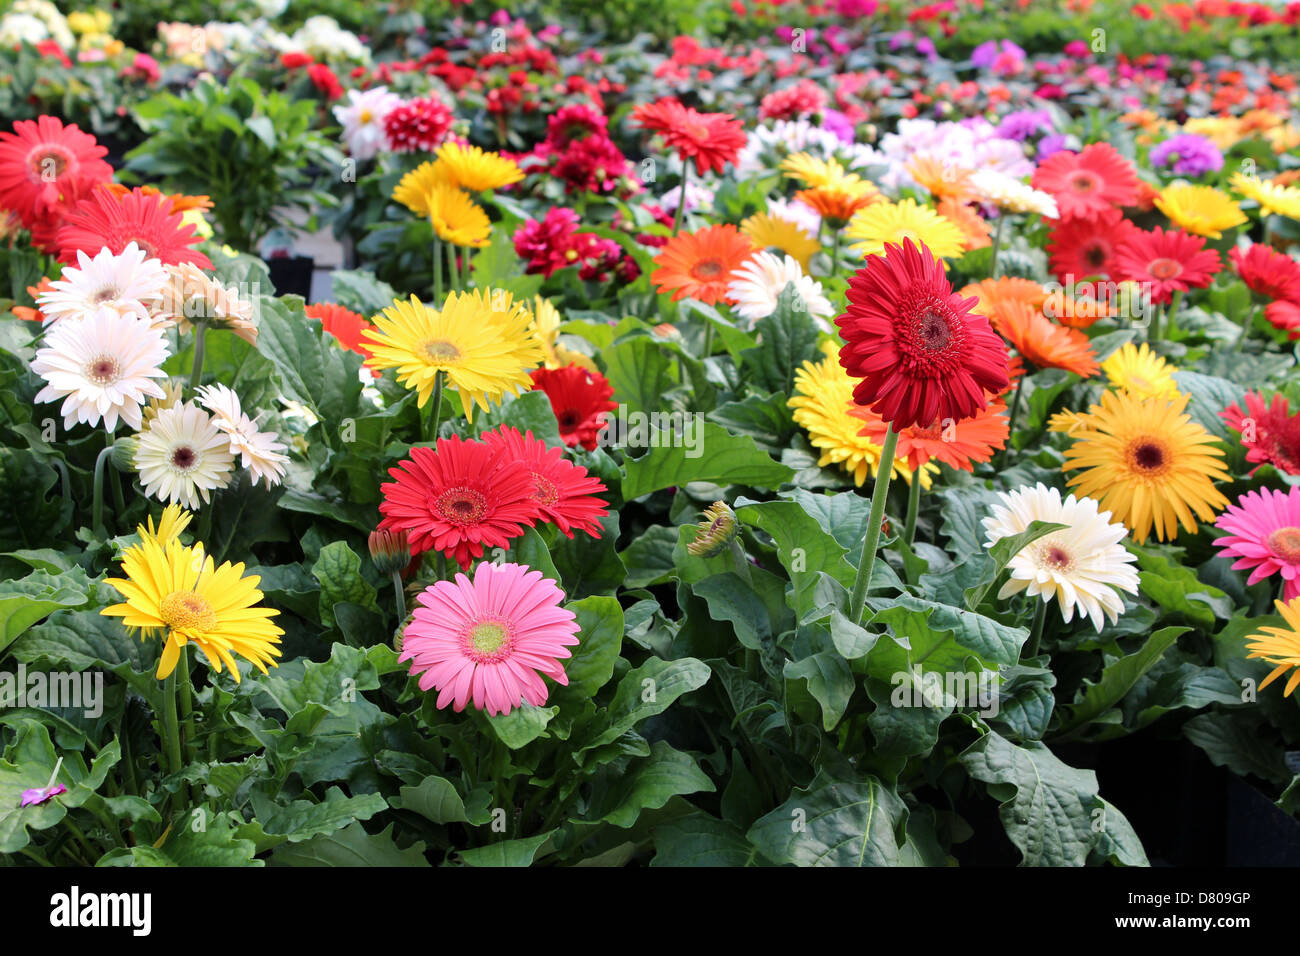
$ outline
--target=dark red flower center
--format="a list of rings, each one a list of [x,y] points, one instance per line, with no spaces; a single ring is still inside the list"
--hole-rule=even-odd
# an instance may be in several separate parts
[[[691,273],[694,278],[704,280],[713,280],[724,272],[722,264],[716,260],[708,259],[699,262],[692,266]]]
[[[1103,243],[1099,241],[1095,241],[1087,245],[1083,250],[1083,257],[1088,266],[1094,269],[1099,269],[1107,263],[1108,259],[1108,247]]]
[[[1129,459],[1133,467],[1139,471],[1151,475],[1159,473],[1168,467],[1168,458],[1165,447],[1155,439],[1141,438],[1136,440],[1130,448]]]
[[[28,158],[29,168],[34,178],[44,182],[55,182],[74,161],[71,153],[61,147],[54,144],[42,144],[42,146],[30,153]]]
[[[1042,564],[1054,570],[1064,570],[1072,566],[1072,556],[1057,544],[1049,544],[1042,549],[1040,556]]]
[[[484,495],[476,489],[465,487],[458,487],[445,490],[434,500],[433,509],[436,515],[451,524],[467,526],[479,523],[487,513],[487,501]]]
[[[947,348],[953,337],[952,330],[947,317],[934,310],[926,310],[920,317],[917,328],[917,334],[921,345],[928,350],[937,351]]]
[[[1268,536],[1267,545],[1275,555],[1290,564],[1300,564],[1300,528],[1293,526],[1285,526],[1275,530]]]
[[[1170,258],[1164,257],[1153,260],[1148,267],[1148,273],[1157,280],[1165,280],[1173,278],[1181,274],[1183,269],[1180,263]]]
[[[1070,181],[1070,185],[1073,191],[1077,193],[1090,193],[1100,188],[1102,184],[1100,178],[1095,174],[1087,171],[1079,170],[1072,174]]]
[[[193,468],[198,460],[198,456],[194,449],[188,446],[181,446],[173,450],[170,458],[170,462],[173,467],[181,471],[187,471]]]
[[[558,423],[561,430],[566,431],[572,430],[577,427],[581,420],[581,416],[570,408],[562,411],[558,417]]]

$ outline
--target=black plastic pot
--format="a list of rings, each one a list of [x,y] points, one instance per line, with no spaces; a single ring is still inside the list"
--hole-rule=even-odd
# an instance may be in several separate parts
[[[1300,866],[1300,822],[1280,809],[1266,796],[1247,782],[1235,776],[1229,778],[1227,789],[1227,866]]]
[[[310,294],[314,265],[314,258],[305,256],[285,257],[267,258],[271,282],[277,295],[297,294],[307,299]]]

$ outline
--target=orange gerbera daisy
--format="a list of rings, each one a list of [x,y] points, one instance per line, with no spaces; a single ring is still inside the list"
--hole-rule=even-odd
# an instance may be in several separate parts
[[[374,328],[363,316],[334,303],[316,303],[305,307],[304,311],[307,316],[321,321],[324,330],[332,336],[344,348],[359,354],[368,360],[372,354],[368,345],[363,339],[363,333]],[[372,375],[379,378],[380,372],[372,369]]]
[[[732,271],[742,265],[754,251],[751,240],[730,224],[712,226],[690,233],[681,233],[669,240],[654,260],[657,267],[651,277],[659,292],[672,291],[673,302],[689,296],[711,306],[724,299]]]
[[[43,313],[37,308],[14,305],[10,311],[19,319],[44,323],[45,319]],[[51,280],[47,277],[42,277],[37,286],[27,286],[27,292],[35,302],[43,294],[54,291]]]
[[[958,420],[947,419],[924,428],[914,425],[899,430],[896,460],[906,461],[908,468],[915,470],[936,459],[955,469],[973,471],[974,462],[989,462],[996,451],[1004,448],[1010,431],[1005,406],[1001,401],[991,401],[988,406],[975,412],[972,416]],[[865,422],[860,434],[877,443],[883,443],[888,424],[864,406],[855,406],[849,413]]]
[[[920,185],[937,198],[954,198],[961,199],[970,193],[969,181],[972,170],[953,165],[933,156],[918,154],[912,158],[905,167],[907,171]]]
[[[941,199],[936,207],[936,213],[948,220],[960,230],[965,238],[965,250],[971,250],[991,246],[991,229],[986,221],[978,214],[974,208],[966,204],[959,198],[949,196]]]
[[[1043,311],[1062,325],[1077,329],[1086,329],[1100,319],[1114,315],[1115,311],[1108,300],[1087,297],[1073,298],[1061,292],[1049,296]]]
[[[183,213],[192,210],[207,210],[213,208],[213,203],[209,196],[205,195],[190,196],[177,193],[165,193],[153,186],[146,185],[139,187],[143,195],[164,195],[170,198],[172,202],[172,211],[176,213]],[[126,195],[131,191],[128,186],[117,183],[107,183],[103,186],[119,198]]]
[[[829,221],[833,228],[841,228],[858,211],[882,199],[878,192],[830,185],[810,188],[798,191],[795,198],[816,211],[821,216]]]
[[[958,294],[964,298],[975,297],[979,300],[974,310],[992,319],[994,305],[999,302],[1007,301],[1018,302],[1034,308],[1041,308],[1047,300],[1047,292],[1040,284],[1032,280],[1017,277],[1006,276],[996,279],[986,279],[963,287]]]
[[[1038,368],[1061,368],[1087,378],[1097,373],[1100,368],[1087,336],[1077,330],[1057,325],[1049,320],[1041,311],[1022,302],[1004,300],[994,303],[990,318],[994,327],[1028,363]]]

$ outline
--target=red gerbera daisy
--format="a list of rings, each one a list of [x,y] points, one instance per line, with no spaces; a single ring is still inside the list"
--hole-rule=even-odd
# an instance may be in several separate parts
[[[926,426],[937,420],[967,418],[987,405],[985,392],[999,393],[1008,385],[1006,348],[984,317],[970,310],[979,300],[954,294],[941,262],[924,246],[905,239],[902,245],[885,244],[885,257],[873,255],[849,280],[846,311],[835,320],[846,343],[840,348],[840,363],[852,377],[863,379],[854,389],[854,402],[866,406],[898,430],[915,424]]]
[[[432,152],[444,141],[454,119],[451,110],[437,98],[432,96],[410,100],[394,108],[387,113],[383,122],[386,137],[392,150],[399,153]]]
[[[1300,474],[1300,414],[1290,415],[1288,399],[1277,393],[1267,406],[1261,393],[1249,392],[1244,395],[1245,412],[1235,403],[1223,410],[1220,414],[1229,427],[1241,434],[1242,443],[1247,449],[1247,460],[1260,464],[1269,464],[1288,474]]]
[[[1054,276],[1065,286],[1094,276],[1109,278],[1114,268],[1115,255],[1119,247],[1135,228],[1118,209],[1109,208],[1092,219],[1077,218],[1057,220],[1049,233],[1047,247],[1050,268]]]
[[[58,118],[43,115],[34,120],[22,120],[14,123],[14,133],[0,132],[0,207],[15,212],[27,229],[53,211],[61,201],[68,202],[89,191],[94,184],[109,181],[114,173],[112,167],[100,158],[107,154],[107,149],[97,143],[95,137],[82,131],[75,125],[65,126]]]
[[[359,314],[333,303],[315,303],[305,307],[304,311],[307,316],[321,321],[323,329],[332,336],[344,348],[369,359],[372,354],[367,344],[363,341],[363,332],[374,328],[372,324]],[[377,370],[371,369],[371,375],[377,378],[380,374]]]
[[[1290,340],[1300,339],[1300,305],[1286,300],[1278,300],[1265,305],[1265,317],[1274,327],[1287,333]]]
[[[1205,240],[1177,229],[1165,230],[1158,226],[1150,232],[1134,229],[1119,249],[1115,261],[1115,277],[1120,281],[1135,281],[1149,289],[1152,302],[1162,304],[1170,302],[1175,291],[1207,287],[1222,265],[1217,251],[1205,248]]]
[[[675,150],[684,163],[693,158],[697,171],[702,174],[714,170],[721,172],[727,163],[733,163],[747,140],[741,121],[729,113],[704,113],[682,105],[679,101],[672,98],[640,106],[633,112],[633,121],[645,128],[661,133],[669,147]]]
[[[436,549],[455,559],[464,570],[488,548],[508,547],[510,540],[534,525],[539,516],[533,479],[528,469],[502,446],[452,437],[438,439],[436,448],[412,447],[411,457],[388,471],[394,481],[382,484],[380,529],[407,530],[413,555]]]
[[[1093,143],[1078,153],[1064,150],[1053,153],[1038,166],[1033,175],[1032,186],[1052,195],[1056,199],[1062,219],[1080,218],[1092,219],[1112,207],[1134,205],[1138,195],[1138,178],[1132,164],[1108,143]]]
[[[548,446],[529,431],[524,434],[513,428],[504,426],[481,437],[491,446],[503,450],[509,460],[521,462],[530,474],[535,486],[533,499],[543,519],[552,522],[571,540],[575,528],[599,539],[603,531],[600,519],[608,515],[607,503],[594,495],[608,489],[599,479],[588,474],[586,469],[564,458],[562,448]]]
[[[560,434],[566,445],[581,445],[590,451],[596,448],[598,434],[604,426],[605,413],[617,407],[611,399],[615,390],[602,374],[571,364],[557,369],[538,368],[530,372],[535,388],[542,391],[547,395],[559,425]]]
[[[174,211],[170,197],[157,193],[150,194],[138,187],[120,196],[107,189],[98,188],[74,207],[58,232],[59,257],[62,262],[75,264],[79,250],[93,256],[106,247],[119,256],[129,243],[134,242],[151,258],[159,259],[164,265],[192,264],[203,269],[212,269],[212,263],[204,254],[192,248],[199,240],[194,225],[185,225],[181,214]]]
[[[1300,267],[1291,257],[1262,244],[1254,243],[1243,253],[1239,247],[1231,249],[1229,255],[1238,275],[1253,292],[1268,299],[1283,300],[1300,304]]]

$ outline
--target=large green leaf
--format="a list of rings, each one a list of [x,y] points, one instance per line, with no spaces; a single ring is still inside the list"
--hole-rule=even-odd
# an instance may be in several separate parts
[[[358,418],[362,385],[358,374],[362,361],[361,355],[340,348],[330,335],[324,332],[318,320],[309,319],[299,310],[292,312],[284,300],[264,296],[260,298],[261,307],[258,346],[261,353],[275,364],[283,387],[288,396],[311,409],[321,420],[327,442],[337,444],[338,435],[335,430],[341,428],[344,418]]]
[[[87,604],[89,583],[83,570],[77,569],[53,574],[40,569],[20,579],[0,582],[0,653],[4,650],[27,629],[56,610],[82,607]]]
[[[320,619],[327,627],[334,624],[334,605],[346,602],[371,610],[378,610],[376,599],[377,591],[361,574],[361,559],[346,542],[337,541],[324,546],[310,573],[320,582],[319,607]]]
[[[341,830],[320,835],[301,843],[288,844],[276,850],[270,860],[270,865],[328,867],[426,867],[430,865],[424,855],[424,843],[416,843],[404,849],[398,847],[391,834],[395,824],[391,824],[378,834],[369,834],[358,821]]]
[[[832,780],[820,773],[806,790],[796,790],[784,804],[758,820],[748,832],[748,838],[761,854],[776,863],[804,866],[891,866],[900,864],[900,834],[904,829],[908,810],[901,798],[877,779],[869,776],[852,783]]]
[[[650,862],[651,867],[740,867],[765,865],[756,847],[748,841],[744,832],[733,825],[700,812],[654,828],[655,857]]]
[[[366,820],[386,810],[389,804],[378,794],[366,794],[348,797],[339,787],[332,787],[326,792],[324,800],[297,800],[279,807],[262,821],[265,833],[273,835],[282,835],[291,843],[300,843],[322,834],[331,833],[358,821]]]
[[[663,712],[679,697],[704,685],[710,677],[711,669],[701,661],[691,658],[666,661],[653,657],[640,667],[628,671],[622,678],[608,707],[598,714],[578,751],[578,758],[581,763],[581,754],[612,742],[646,718]]]
[[[1074,704],[1068,708],[1060,729],[1064,733],[1080,728],[1117,705],[1143,674],[1153,666],[1168,649],[1176,643],[1178,636],[1189,630],[1185,627],[1165,627],[1151,634],[1139,650],[1107,664],[1096,682],[1084,682],[1082,692]]]
[[[775,488],[793,476],[792,469],[775,461],[748,436],[732,435],[720,426],[706,421],[701,432],[696,434],[697,444],[693,450],[680,442],[674,447],[652,448],[640,458],[627,461],[622,491],[625,499],[630,500],[655,491],[696,481]]]
[[[650,755],[634,762],[614,778],[611,786],[601,792],[589,811],[588,818],[601,820],[622,828],[633,827],[643,809],[660,809],[674,796],[715,790],[714,784],[690,755],[677,750],[664,741],[658,741],[652,745]]]

